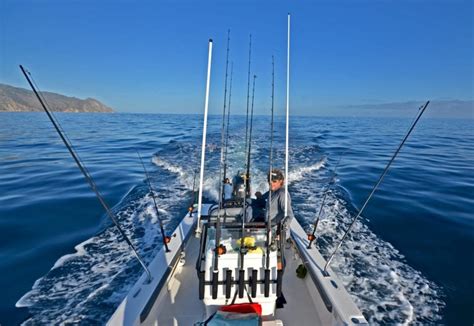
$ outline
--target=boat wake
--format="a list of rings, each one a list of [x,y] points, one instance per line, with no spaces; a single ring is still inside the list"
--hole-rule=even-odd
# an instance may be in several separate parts
[[[331,266],[337,274],[370,324],[384,325],[389,324],[409,325],[418,324],[433,324],[441,319],[441,310],[445,305],[441,298],[441,288],[427,279],[419,272],[407,264],[402,254],[389,243],[377,237],[364,222],[359,220],[333,260]],[[327,259],[332,252],[356,213],[350,202],[345,198],[349,198],[342,187],[337,187],[328,194],[316,235],[318,248],[323,255]],[[311,225],[316,216],[315,207],[319,209],[322,198],[322,188],[317,193],[308,185],[300,184],[295,192],[297,197],[302,197],[312,204],[312,214],[308,211],[308,207],[297,200],[293,200],[295,213],[308,230],[312,230]]]
[[[77,323],[104,324],[142,273],[139,265],[113,225],[105,221],[104,230],[95,236],[77,245],[74,253],[61,257],[47,274],[36,281],[32,289],[17,302],[17,307],[28,307],[31,316],[24,325]],[[332,267],[341,279],[370,324],[417,324],[436,323],[441,317],[440,311],[444,305],[438,287],[406,263],[403,256],[391,245],[376,236],[363,221],[358,220],[348,240],[334,258]],[[190,167],[197,166],[197,155],[190,155],[195,149],[191,145],[179,144],[180,154],[170,150],[157,152],[152,159],[155,168],[149,171],[159,201],[160,217],[164,219],[166,231],[170,232],[178,225],[191,199],[194,182],[197,191],[199,176]],[[320,154],[316,156],[317,146],[310,150],[306,147],[296,148],[293,155],[300,163],[291,165],[289,184],[295,216],[308,231],[321,201],[324,189],[330,173],[326,157]],[[161,237],[152,199],[146,186],[142,184],[133,188],[114,209],[121,225],[136,247],[146,263],[150,262],[154,254],[161,246]],[[322,254],[327,258],[353,216],[354,210],[347,194],[342,188],[336,187],[329,193],[317,234],[317,244]],[[209,155],[210,167],[206,167],[207,180],[204,186],[206,198],[218,199],[219,172],[218,168],[219,150],[217,149]],[[267,164],[254,164],[251,181],[253,191],[266,191],[268,187],[266,179]],[[229,176],[243,170],[240,166],[229,166]],[[254,151],[262,156],[258,161],[265,162],[264,151],[256,145]]]
[[[31,290],[17,302],[16,307],[28,307],[31,317],[23,323],[26,325],[79,323],[84,324],[104,324],[110,317],[118,305],[142,273],[142,269],[134,258],[128,246],[122,239],[116,228],[104,216],[105,230],[75,247],[75,252],[61,257],[47,274],[36,281]],[[155,211],[152,198],[146,186],[142,185],[132,189],[114,209],[119,222],[145,262],[149,264],[162,242],[157,215]],[[178,181],[169,183],[171,187],[175,186],[176,191],[172,193],[162,187],[155,187],[159,201],[159,214],[165,225],[165,232],[171,232],[180,223],[174,214],[178,212],[185,212],[187,204],[182,202],[176,203],[175,197],[184,198],[191,192]]]

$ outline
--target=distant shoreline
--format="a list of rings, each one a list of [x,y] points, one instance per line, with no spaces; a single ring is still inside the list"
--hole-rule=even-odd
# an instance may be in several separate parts
[[[49,109],[54,112],[81,113],[113,113],[114,110],[94,98],[79,99],[79,98],[65,96],[60,94],[48,92],[42,92],[42,96],[45,100]],[[4,84],[0,84],[0,112],[39,112],[43,110],[35,94],[31,91],[26,89]]]

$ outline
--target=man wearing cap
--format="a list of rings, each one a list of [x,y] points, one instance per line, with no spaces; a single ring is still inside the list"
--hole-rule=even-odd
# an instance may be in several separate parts
[[[282,230],[286,239],[289,239],[290,235],[289,229],[292,220],[294,216],[291,204],[291,198],[288,193],[288,216],[285,216],[285,198],[284,175],[282,171],[278,169],[272,169],[271,173],[269,173],[269,182],[271,190],[271,203],[268,203],[269,192],[266,192],[263,196],[267,201],[266,209],[270,216],[271,225],[274,226],[278,225],[280,222],[282,225]]]

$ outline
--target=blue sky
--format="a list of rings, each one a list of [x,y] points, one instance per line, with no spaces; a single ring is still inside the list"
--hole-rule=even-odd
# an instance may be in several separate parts
[[[253,40],[252,74],[257,74],[256,114],[269,113],[271,89],[271,55],[276,59],[276,100],[278,112],[283,113],[285,102],[286,54],[286,16],[289,11],[292,16],[291,82],[291,106],[294,114],[325,115],[343,111],[345,106],[431,100],[473,100],[473,1],[428,1],[424,0],[378,1],[347,0],[321,1],[100,1],[1,0],[0,5],[0,83],[28,88],[17,65],[22,63],[31,71],[41,89],[83,98],[94,97],[121,112],[144,112],[203,113],[208,39],[214,39],[214,48],[211,87],[210,113],[219,114],[222,110],[227,29],[231,28],[231,59],[234,63],[233,113],[245,113],[247,79],[248,37],[251,32]]]

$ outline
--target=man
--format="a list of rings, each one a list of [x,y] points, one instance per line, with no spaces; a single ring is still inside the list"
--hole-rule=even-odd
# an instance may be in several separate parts
[[[267,201],[266,209],[267,211],[267,217],[270,213],[270,219],[272,227],[278,225],[280,222],[282,225],[282,231],[286,239],[289,239],[290,235],[289,229],[292,220],[294,216],[293,211],[291,205],[291,199],[288,193],[288,213],[285,217],[285,198],[284,175],[282,171],[278,169],[272,169],[271,173],[269,173],[269,181],[271,193],[271,203],[268,202],[269,194],[270,191],[264,194],[263,196]]]

